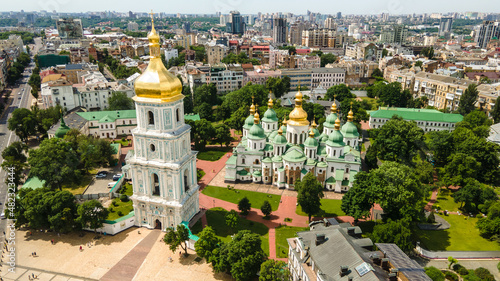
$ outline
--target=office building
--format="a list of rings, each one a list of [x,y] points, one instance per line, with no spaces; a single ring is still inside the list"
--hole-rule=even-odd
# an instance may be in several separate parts
[[[297,23],[297,21],[290,25],[289,39],[289,43],[293,45],[301,45],[302,43],[302,33],[305,29],[306,28],[306,24],[304,22],[298,21]]]
[[[385,43],[391,43],[404,44],[408,35],[408,28],[403,25],[394,25],[392,30],[382,32],[380,36],[380,42]]]
[[[281,44],[286,43],[287,39],[287,32],[286,19],[282,18],[277,18],[273,19],[273,42],[276,44]]]
[[[500,22],[495,21],[485,21],[479,26],[479,30],[476,34],[475,42],[476,41],[478,47],[482,48],[486,48],[490,40],[494,37],[499,38],[500,34]]]
[[[245,30],[245,24],[241,15],[238,11],[231,11],[230,14],[230,22],[226,22],[226,32],[233,34],[240,34],[240,35],[244,34]]]
[[[437,34],[441,37],[442,36],[446,38],[444,39],[448,39],[450,38],[450,34],[452,30],[453,18],[449,17],[442,17],[440,20],[439,29],[439,33]]]

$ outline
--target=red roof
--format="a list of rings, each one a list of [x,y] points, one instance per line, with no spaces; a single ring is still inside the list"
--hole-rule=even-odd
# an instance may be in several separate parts
[[[311,53],[311,50],[309,49],[296,49],[296,53],[299,54],[307,54]]]
[[[236,40],[229,40],[229,44],[232,45],[238,45],[238,41]]]
[[[253,46],[253,49],[256,50],[269,50],[269,46]]]

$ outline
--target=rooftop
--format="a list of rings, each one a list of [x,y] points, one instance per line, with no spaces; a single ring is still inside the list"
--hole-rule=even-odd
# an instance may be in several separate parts
[[[459,114],[444,113],[437,110],[431,109],[422,109],[406,108],[380,107],[379,110],[369,112],[371,118],[385,118],[389,119],[396,115],[401,117],[406,120],[424,121],[445,122],[455,123],[459,122],[463,120],[463,116]]]

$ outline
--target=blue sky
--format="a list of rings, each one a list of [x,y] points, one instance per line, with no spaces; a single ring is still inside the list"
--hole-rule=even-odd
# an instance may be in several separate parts
[[[335,14],[340,11],[344,14],[378,14],[385,12],[392,14],[464,12],[468,11],[487,12],[500,12],[500,5],[497,0],[460,1],[442,0],[422,0],[418,1],[398,0],[360,0],[356,1],[322,0],[243,0],[186,0],[182,1],[148,0],[135,1],[127,0],[87,0],[83,1],[67,0],[25,0],[11,1],[5,0],[0,7],[0,11],[18,11],[22,9],[26,11],[41,10],[55,10],[59,12],[78,12],[111,10],[122,12],[126,12],[130,10],[134,12],[145,12],[152,9],[156,12],[177,13],[205,13],[210,14],[220,11],[227,14],[230,10],[238,10],[243,14],[261,12],[265,13],[270,12],[291,12],[297,14],[305,14],[307,10],[324,14]]]

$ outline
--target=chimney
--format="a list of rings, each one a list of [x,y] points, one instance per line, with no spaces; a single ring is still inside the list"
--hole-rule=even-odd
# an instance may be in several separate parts
[[[325,234],[317,234],[316,237],[316,246],[322,244],[325,240]]]
[[[347,229],[347,233],[351,236],[355,236],[355,227],[348,227]]]
[[[340,267],[340,271],[339,273],[341,277],[342,277],[348,274],[349,272],[348,266],[342,266]]]

